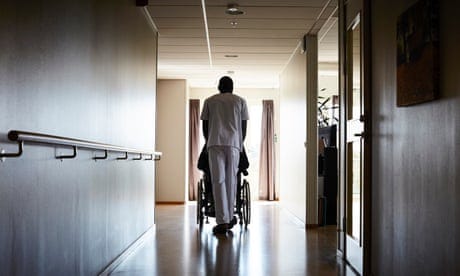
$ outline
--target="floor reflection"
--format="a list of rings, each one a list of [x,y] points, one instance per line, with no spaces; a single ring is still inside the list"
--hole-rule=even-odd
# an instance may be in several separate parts
[[[155,233],[145,245],[139,249],[120,265],[111,275],[343,275],[348,274],[342,263],[336,256],[336,232],[335,227],[322,227],[316,230],[305,230],[302,224],[276,204],[253,202],[252,222],[247,228],[237,225],[225,235],[215,235],[211,232],[214,221],[210,219],[210,224],[205,224],[200,229],[195,220],[195,208],[194,204],[180,205],[161,205],[156,208],[157,216]]]
[[[209,239],[210,243],[203,243],[202,250],[206,259],[206,265],[205,263],[206,271],[206,275],[224,275],[228,273],[232,275],[236,275],[238,270],[239,258],[239,252],[237,248],[238,241],[233,237],[233,233],[231,232],[225,235],[218,235],[214,238]],[[204,236],[208,237],[210,236],[205,234]]]

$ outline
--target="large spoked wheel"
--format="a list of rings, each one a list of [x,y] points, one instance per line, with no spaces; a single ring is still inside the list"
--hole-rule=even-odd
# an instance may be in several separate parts
[[[203,225],[203,221],[204,217],[203,212],[203,194],[202,190],[203,185],[203,181],[201,178],[200,181],[198,183],[197,204],[197,225],[198,223],[201,227]]]
[[[250,197],[251,199],[249,183],[245,180],[243,181],[242,194],[242,208],[243,218],[245,226],[248,226],[246,225],[250,224],[251,216],[251,202]]]

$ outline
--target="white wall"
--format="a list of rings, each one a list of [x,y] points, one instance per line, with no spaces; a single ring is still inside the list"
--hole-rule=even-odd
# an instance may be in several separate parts
[[[156,138],[157,144],[157,150],[163,152],[162,160],[157,163],[156,196],[156,202],[186,202],[186,185],[188,177],[188,168],[187,164],[188,156],[188,147],[186,142],[188,135],[187,127],[188,109],[187,98],[188,90],[186,80],[159,80],[157,94],[157,134]]]
[[[331,96],[338,95],[338,74],[332,75],[319,75],[318,78],[318,86],[319,92],[318,90],[318,95],[326,98]],[[323,91],[320,90],[323,89],[327,89]]]
[[[279,137],[280,147],[280,177],[282,182],[280,188],[280,203],[306,224],[306,150],[304,144],[306,137],[306,57],[298,50],[280,76],[280,133]]]
[[[262,105],[262,100],[274,100],[275,116],[275,132],[279,137],[280,113],[279,104],[280,100],[279,93],[279,89],[259,88],[241,88],[235,87],[234,93],[246,99],[248,105],[261,103],[259,104]],[[259,164],[252,162],[249,169],[249,176],[246,177],[251,185],[252,199],[257,200],[258,198],[258,194],[257,190],[259,177],[258,172]],[[189,99],[200,99],[200,106],[202,107],[205,99],[210,96],[219,92],[216,88],[190,88]],[[277,165],[276,174],[276,184],[274,185],[280,186],[279,173],[279,144],[277,141],[276,146],[276,167]],[[248,129],[248,134],[249,136],[252,130]],[[256,118],[250,118],[250,120],[254,120]],[[256,129],[254,131],[261,131]],[[246,147],[247,149],[247,142]]]

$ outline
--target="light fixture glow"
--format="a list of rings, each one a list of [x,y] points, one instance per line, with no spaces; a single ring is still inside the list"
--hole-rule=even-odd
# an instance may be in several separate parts
[[[236,4],[228,4],[227,8],[225,12],[227,13],[225,14],[234,15],[241,15],[245,13],[241,10],[240,10],[238,5]]]

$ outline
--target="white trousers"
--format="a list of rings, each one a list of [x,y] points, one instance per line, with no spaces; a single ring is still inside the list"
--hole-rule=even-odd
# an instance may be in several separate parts
[[[237,148],[228,146],[213,146],[208,148],[208,154],[211,177],[215,207],[216,223],[218,224],[229,223],[233,217],[234,213],[235,196],[236,192],[237,176],[240,153]]]

